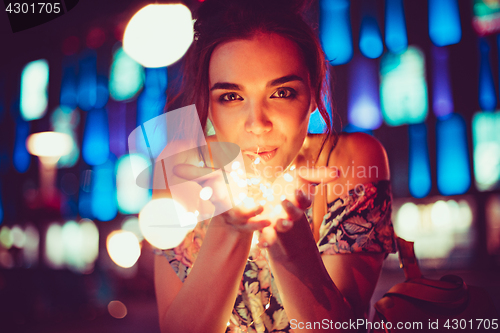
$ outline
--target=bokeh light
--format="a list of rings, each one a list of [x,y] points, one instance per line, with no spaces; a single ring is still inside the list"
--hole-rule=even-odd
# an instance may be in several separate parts
[[[139,63],[146,67],[163,67],[174,63],[182,57],[192,43],[194,34],[192,17],[189,8],[182,4],[152,4],[144,7],[135,14],[129,22],[125,30],[123,40],[123,47],[126,53]]]
[[[134,173],[134,170],[147,170],[144,172],[149,172],[149,162],[141,155],[137,154],[123,155],[118,161],[116,167],[116,182],[118,207],[119,211],[124,214],[137,214],[150,199],[150,191],[137,185]],[[150,177],[148,174],[146,177]]]
[[[120,301],[116,300],[114,300],[108,303],[108,311],[111,316],[117,319],[121,319],[125,317],[127,314],[127,309],[125,305]]]
[[[82,156],[86,163],[90,165],[99,165],[104,163],[108,159],[109,153],[109,130],[107,113],[105,109],[92,109],[87,114],[83,138],[82,149]]]
[[[125,53],[125,52],[121,46],[115,51],[110,71],[109,88],[110,96],[117,101],[123,101],[131,99],[136,96],[136,95],[142,87],[144,83],[144,70],[142,66]]]
[[[474,153],[474,172],[476,187],[481,191],[490,190],[498,187],[500,182],[500,111],[495,112],[479,112],[474,115],[472,121]]]
[[[184,207],[172,199],[165,198],[155,199],[147,203],[141,211],[139,215],[139,225],[144,238],[152,245],[160,249],[166,249],[175,247],[182,242],[188,232],[192,230],[197,221],[196,216],[193,215],[191,221],[186,221],[185,217],[191,217],[186,215],[187,212]],[[181,220],[184,225],[189,224],[181,228]]]
[[[427,128],[425,123],[419,124],[412,124],[408,126],[409,136],[409,186],[410,192],[413,197],[420,198],[427,196],[431,189],[431,172],[428,148],[427,135]]]
[[[339,65],[344,64],[350,61],[353,55],[353,47],[351,27],[350,16],[350,0],[320,0],[320,40],[327,59],[332,65]]]
[[[108,235],[106,243],[106,247],[109,255],[113,262],[119,266],[125,268],[129,268],[133,266],[137,261],[140,256],[141,252],[139,241],[134,233],[128,231],[122,230],[117,230]]]
[[[48,101],[49,66],[47,61],[43,59],[28,63],[22,71],[21,82],[20,113],[24,120],[28,121],[42,118],[47,110]]]
[[[385,0],[385,42],[387,47],[391,52],[396,53],[400,53],[407,49],[408,44],[406,26],[404,11],[403,0]]]
[[[390,53],[386,53],[382,58],[380,65],[380,73],[381,77],[380,90],[382,114],[386,123],[391,126],[397,126],[412,123],[422,123],[426,118],[428,110],[427,93],[427,85],[425,77],[425,63],[423,54],[418,48],[410,46],[405,52],[397,55]]]
[[[72,145],[73,141],[71,137],[65,133],[51,132],[42,132],[38,133],[32,134],[28,137],[26,144],[29,152],[33,155],[37,156],[54,157],[59,157],[68,154],[71,150]]]
[[[428,4],[429,18],[429,35],[433,43],[437,46],[444,46],[458,43],[461,39],[462,34],[458,4],[458,0],[429,0]]]
[[[45,242],[45,250],[44,252],[45,260],[48,266],[54,269],[59,269],[63,268],[65,262],[64,247],[64,242],[62,236],[62,227],[58,224],[52,223],[48,228],[46,233]]]

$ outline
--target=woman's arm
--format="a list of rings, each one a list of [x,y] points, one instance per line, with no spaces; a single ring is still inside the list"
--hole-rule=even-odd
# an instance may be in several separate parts
[[[321,322],[325,319],[334,326],[336,322],[345,323],[358,318],[364,318],[382,266],[383,254],[361,254],[325,255],[321,258],[307,220],[302,212],[307,204],[302,207],[284,207],[293,221],[293,227],[287,232],[277,232],[278,241],[269,248],[272,269],[277,281],[287,315],[291,323]],[[329,164],[339,166],[342,178],[334,182],[343,186],[346,193],[350,190],[349,186],[389,178],[386,153],[379,142],[371,136],[356,133],[345,137],[339,143],[342,149],[336,150],[344,153],[333,157]],[[342,176],[342,170],[348,166],[377,169],[369,178]],[[293,332],[302,332],[298,327]]]
[[[159,256],[155,259],[155,284],[161,332],[171,332],[224,332],[233,307],[251,244],[252,233],[243,233],[236,231],[224,222],[220,215],[213,218],[209,226],[197,258],[189,275],[183,284],[178,278],[166,258]]]
[[[155,257],[155,285],[161,332],[212,332],[219,333],[224,332],[232,311],[241,279],[248,256],[254,230],[259,230],[271,223],[267,221],[259,221],[248,223],[248,219],[262,212],[262,208],[258,208],[252,211],[244,212],[238,209],[232,209],[212,218],[209,224],[196,260],[188,276],[183,283],[179,279],[165,257],[159,256]],[[200,168],[182,163],[190,163],[188,158],[183,157],[173,163],[177,167],[166,170],[165,173],[174,177],[183,177],[182,182],[184,187],[191,186],[194,192],[184,191],[183,196],[192,202],[198,185],[188,179],[199,179]],[[155,188],[153,194],[154,199],[172,196],[168,187],[162,189]],[[166,184],[166,180],[156,178],[163,177],[163,172],[155,172],[155,184]],[[206,180],[213,188],[217,188],[215,182],[224,180],[212,179],[210,175]],[[215,191],[212,197],[218,197]]]

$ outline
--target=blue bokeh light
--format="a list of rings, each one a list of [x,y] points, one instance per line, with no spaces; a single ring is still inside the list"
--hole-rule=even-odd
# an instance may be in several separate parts
[[[409,134],[409,189],[412,196],[418,198],[422,198],[428,195],[431,189],[431,180],[429,156],[427,138],[427,128],[425,123],[421,123],[419,124],[412,124],[408,126]]]
[[[92,50],[86,50],[83,54],[79,62],[79,71],[78,94],[78,104],[81,109],[85,111],[88,111],[95,107],[97,98],[97,74],[96,65],[97,59],[96,52]]]
[[[352,36],[350,18],[350,0],[320,0],[320,38],[327,60],[333,65],[339,65],[344,64],[350,61],[353,55]]]
[[[90,165],[99,165],[104,163],[108,158],[109,152],[109,131],[107,113],[105,109],[92,109],[87,114],[83,139],[82,150],[82,156],[86,163]]]
[[[437,118],[441,118],[449,116],[454,110],[449,73],[448,60],[448,51],[446,48],[434,47],[432,51],[433,63],[433,110]]]
[[[137,101],[137,126],[139,126],[147,121],[152,119],[163,113],[165,107],[166,101],[167,75],[166,67],[160,68],[146,68],[146,73],[145,86]]]
[[[482,111],[492,111],[496,108],[497,100],[496,95],[496,91],[494,85],[494,81],[491,69],[490,60],[489,54],[490,48],[486,39],[482,38],[479,43],[480,50],[481,56],[480,62],[479,79],[479,105]]]
[[[348,119],[349,123],[357,127],[367,129],[375,129],[381,126],[383,120],[380,108],[378,65],[377,61],[365,58],[361,56],[355,56],[349,65],[348,115]]]
[[[27,171],[30,165],[31,157],[27,149],[26,145],[26,141],[30,133],[30,124],[19,117],[16,121],[16,130],[14,147],[13,156],[13,164],[15,168],[18,172],[23,173]]]
[[[385,0],[385,42],[387,47],[391,52],[396,53],[400,53],[406,50],[408,44],[406,26],[404,11],[403,0]]]
[[[116,191],[115,172],[114,158],[112,157],[102,164],[94,166],[92,178],[91,205],[92,215],[101,221],[109,221],[116,217],[118,210]]]
[[[429,18],[429,35],[433,43],[437,46],[444,46],[458,43],[461,39],[462,32],[461,27],[460,18],[457,0],[429,0],[428,4]]]
[[[465,193],[469,188],[471,183],[470,172],[468,148],[467,141],[466,124],[462,117],[457,113],[453,113],[446,120],[438,120],[436,127],[437,157],[437,181],[439,192],[444,195],[456,195]]]
[[[371,11],[367,10],[364,15],[361,24],[359,42],[359,47],[362,54],[367,57],[372,59],[377,58],[381,56],[383,51],[383,44],[381,34],[377,20],[375,16],[375,10]]]
[[[76,108],[77,104],[77,76],[75,72],[75,67],[69,64],[63,67],[63,74],[61,83],[60,96],[60,106],[65,106],[72,110]]]

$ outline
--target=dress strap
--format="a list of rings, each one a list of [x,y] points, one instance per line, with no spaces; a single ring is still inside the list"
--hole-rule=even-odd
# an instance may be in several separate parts
[[[313,219],[312,230],[314,237],[317,243],[319,240],[319,228],[327,211],[327,197],[326,193],[327,185],[325,184],[320,184],[317,188],[313,203]],[[328,166],[329,161],[332,153],[336,145],[338,138],[328,138],[325,142],[322,150],[326,149],[330,150],[328,154],[319,154],[317,161],[316,167]]]

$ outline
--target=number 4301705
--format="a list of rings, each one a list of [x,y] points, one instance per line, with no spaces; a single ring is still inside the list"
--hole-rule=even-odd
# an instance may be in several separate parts
[[[50,14],[52,13],[57,14],[61,11],[60,3],[36,3],[38,4],[32,3],[31,4],[25,3],[9,3],[6,9],[7,12],[17,14],[21,13],[28,14],[26,13],[39,14],[45,13]]]
[[[475,319],[475,321],[472,319],[468,320],[464,319],[448,319],[443,326],[448,329],[454,329],[452,330],[461,329],[472,329],[485,330],[483,329],[490,330],[488,329],[496,330],[499,328],[498,319]]]

